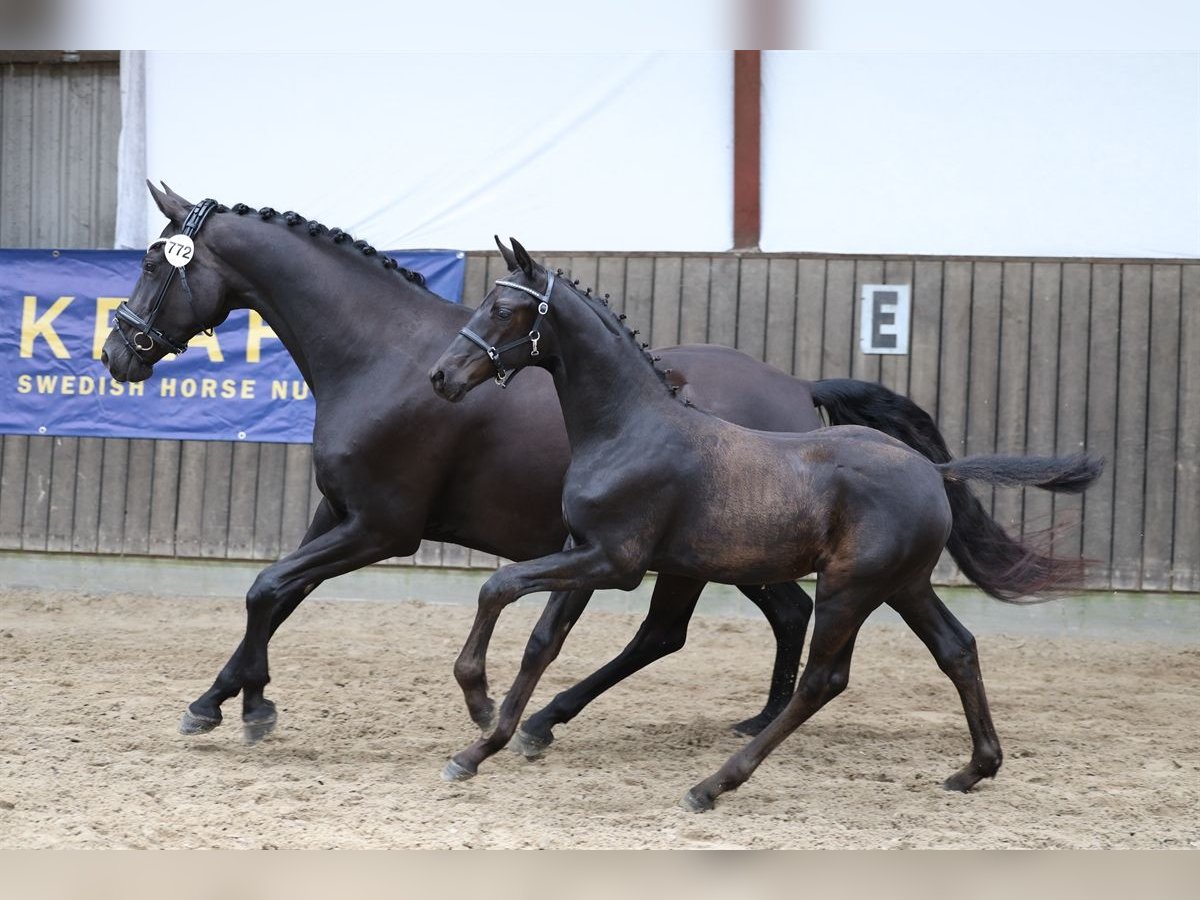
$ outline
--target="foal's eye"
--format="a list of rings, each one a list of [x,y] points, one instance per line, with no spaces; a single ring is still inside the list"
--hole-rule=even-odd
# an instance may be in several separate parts
[[[506,320],[510,318],[512,314],[512,310],[506,307],[496,306],[493,310],[492,316],[502,320]]]

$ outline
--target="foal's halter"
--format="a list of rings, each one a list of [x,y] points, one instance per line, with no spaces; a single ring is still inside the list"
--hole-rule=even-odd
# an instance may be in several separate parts
[[[549,310],[549,300],[554,285],[555,273],[548,271],[547,285],[543,294],[529,287],[505,280],[497,280],[494,285],[509,287],[531,295],[538,301],[537,314],[528,334],[498,347],[490,344],[468,327],[463,327],[459,333],[485,351],[496,370],[495,381],[503,389],[514,372],[505,368],[500,358],[502,354],[527,342],[533,345],[529,356],[534,357],[539,356],[538,343],[541,338],[539,328],[543,318]]]
[[[182,354],[187,348],[187,342],[178,342],[153,325],[164,304],[167,293],[177,272],[180,276],[188,302],[195,310],[195,303],[183,267],[171,266],[166,278],[160,286],[146,318],[141,317],[123,301],[114,312],[118,332],[130,350],[143,362],[147,362],[141,354],[160,346],[176,354]],[[191,209],[182,226],[182,234],[190,238],[197,234],[207,217],[218,205],[215,200],[206,199]],[[131,341],[120,327],[121,322],[135,329]]]

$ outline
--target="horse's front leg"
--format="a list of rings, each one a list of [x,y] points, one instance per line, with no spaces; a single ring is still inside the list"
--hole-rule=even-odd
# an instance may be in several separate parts
[[[531,637],[518,677],[503,705],[499,724],[493,734],[482,738],[447,764],[442,775],[449,780],[463,780],[476,774],[479,763],[502,748],[510,738],[540,676],[556,655],[571,627],[582,612],[595,589],[612,588],[630,590],[640,582],[645,569],[618,565],[598,547],[583,546],[570,548],[547,557],[506,566],[494,573],[480,590],[478,623],[484,621],[488,637],[501,609],[523,596],[540,591],[572,592],[567,595],[553,597]],[[465,683],[459,678],[474,718],[472,703],[487,702],[485,685]],[[474,628],[460,659],[468,658],[476,636]],[[460,665],[456,664],[456,677],[460,672]]]

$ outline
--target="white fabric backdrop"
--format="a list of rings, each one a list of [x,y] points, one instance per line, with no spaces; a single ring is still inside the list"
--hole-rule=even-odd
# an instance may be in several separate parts
[[[532,249],[641,250],[725,250],[731,241],[732,65],[727,52],[694,53],[338,54],[146,52],[146,172],[193,200],[211,195],[222,202],[291,209],[387,248],[444,247],[463,249],[491,248],[493,233],[516,236]],[[147,239],[161,230],[162,216],[151,207]]]
[[[768,53],[764,54],[763,249],[768,251],[1089,256],[1200,256],[1200,53]]]

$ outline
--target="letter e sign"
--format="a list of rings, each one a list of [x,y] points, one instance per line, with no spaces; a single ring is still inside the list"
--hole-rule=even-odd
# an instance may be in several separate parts
[[[860,324],[860,350],[866,354],[905,354],[909,353],[910,285],[864,285],[862,289],[862,302]]]

